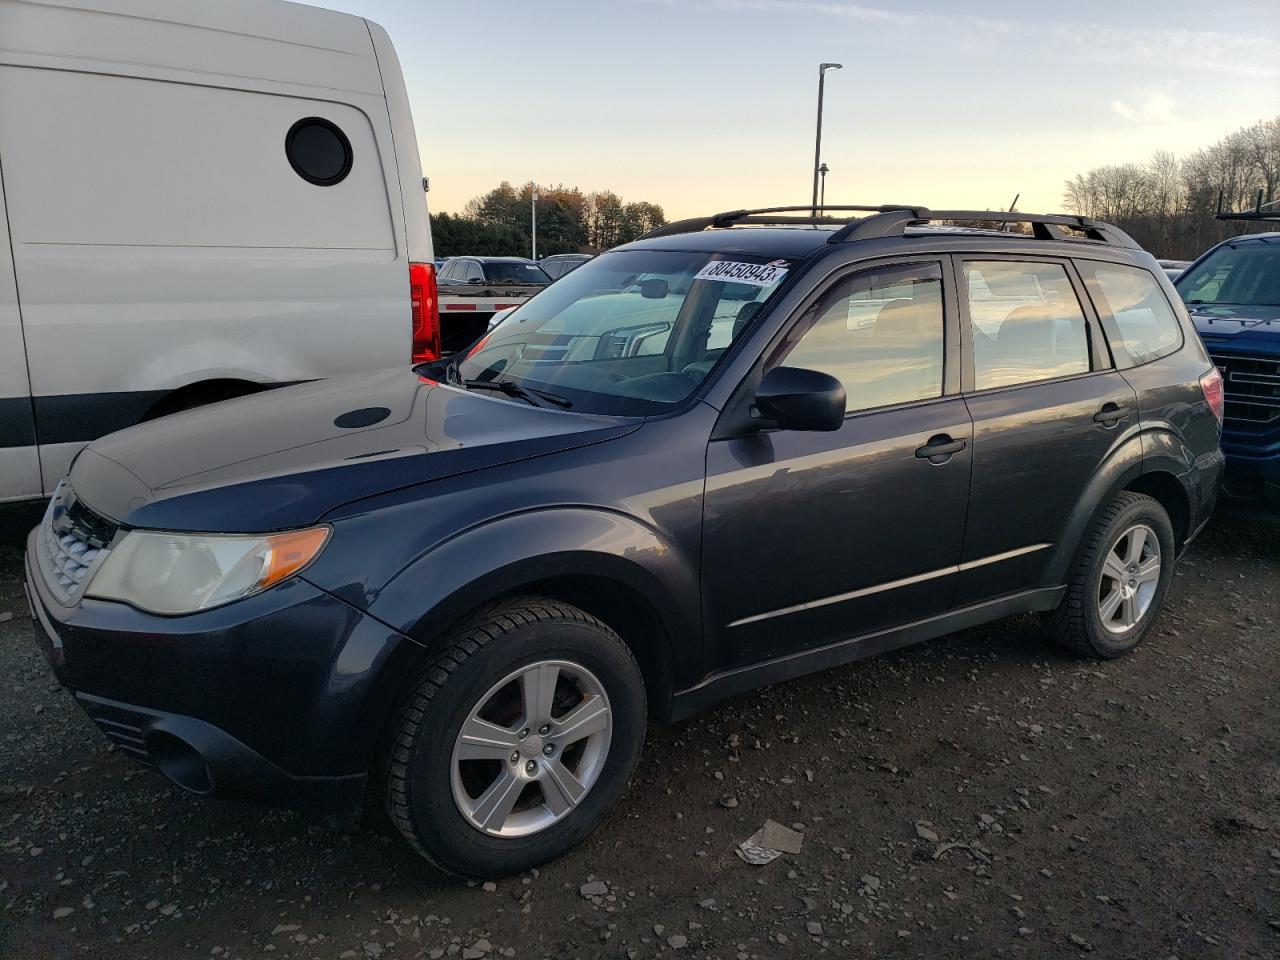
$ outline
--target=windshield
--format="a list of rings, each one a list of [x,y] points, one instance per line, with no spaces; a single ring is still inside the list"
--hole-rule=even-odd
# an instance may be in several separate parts
[[[1280,243],[1265,241],[1249,241],[1220,247],[1201,263],[1180,276],[1176,285],[1179,293],[1188,305],[1257,306],[1280,306]]]
[[[518,261],[508,261],[506,262],[485,262],[483,266],[486,280],[491,283],[538,283],[545,284],[550,283],[551,279],[537,264]]]
[[[556,396],[576,410],[613,415],[647,415],[667,411],[687,398],[700,384],[732,341],[743,334],[764,303],[779,290],[789,271],[787,261],[742,260],[740,256],[643,250],[608,253],[585,263],[505,317],[498,326],[453,365],[449,378],[456,382],[503,381]]]

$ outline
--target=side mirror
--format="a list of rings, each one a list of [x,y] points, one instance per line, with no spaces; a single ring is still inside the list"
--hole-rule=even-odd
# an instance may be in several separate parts
[[[755,404],[762,415],[774,421],[780,428],[807,431],[834,431],[840,428],[845,418],[846,392],[840,381],[828,374],[817,371],[783,366],[774,368],[764,375],[755,395]]]

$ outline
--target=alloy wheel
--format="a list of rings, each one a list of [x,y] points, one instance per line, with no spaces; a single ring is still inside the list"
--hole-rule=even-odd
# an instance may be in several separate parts
[[[470,825],[493,837],[526,837],[549,827],[571,814],[602,774],[613,731],[609,698],[597,677],[582,665],[557,659],[527,664],[492,686],[476,703],[458,733],[451,760],[451,786],[456,805]]]
[[[1124,633],[1133,628],[1148,611],[1159,587],[1162,560],[1159,540],[1154,530],[1149,525],[1138,523],[1124,530],[1108,550],[1104,561],[1097,599],[1100,620],[1105,629],[1112,633]]]

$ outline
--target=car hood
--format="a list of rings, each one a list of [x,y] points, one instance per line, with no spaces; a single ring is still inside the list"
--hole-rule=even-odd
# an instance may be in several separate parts
[[[309,525],[340,505],[399,488],[605,440],[634,431],[640,421],[531,407],[521,402],[443,385],[404,368],[370,374],[340,377],[229,401],[133,427],[93,442],[76,458],[68,481],[87,506],[129,527],[213,532],[255,532]]]
[[[1242,347],[1252,346],[1259,341],[1265,342],[1265,352],[1280,352],[1280,307],[1260,305],[1187,305],[1200,336],[1209,344],[1231,342]]]

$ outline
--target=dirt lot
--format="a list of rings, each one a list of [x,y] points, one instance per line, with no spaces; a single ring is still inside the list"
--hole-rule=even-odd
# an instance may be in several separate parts
[[[687,724],[653,731],[633,789],[593,839],[538,874],[472,887],[434,876],[398,842],[322,816],[194,800],[110,749],[54,679],[33,644],[21,594],[18,532],[32,516],[0,516],[0,628],[0,957],[524,957],[960,957],[1275,958],[1280,949],[1280,516],[1238,509],[1222,510],[1179,571],[1170,605],[1144,649],[1119,663],[1080,663],[1045,645],[1030,618],[1010,621],[733,700]],[[804,827],[803,849],[763,867],[745,865],[732,850],[768,818]],[[603,880],[605,896],[585,896],[582,887]]]

